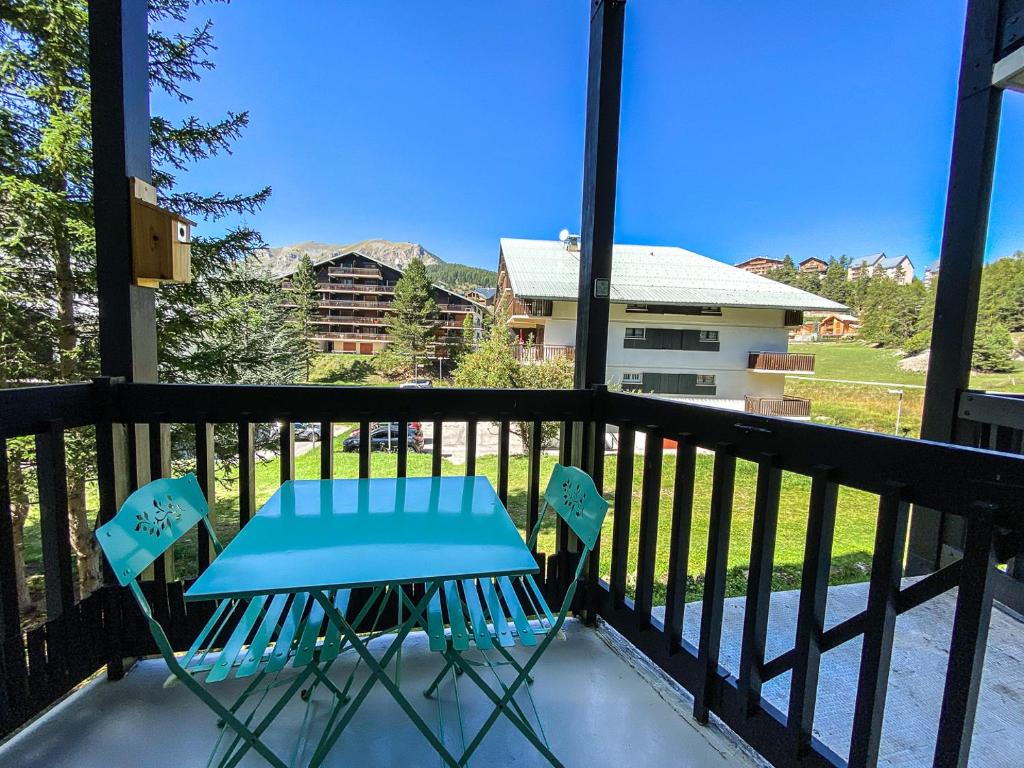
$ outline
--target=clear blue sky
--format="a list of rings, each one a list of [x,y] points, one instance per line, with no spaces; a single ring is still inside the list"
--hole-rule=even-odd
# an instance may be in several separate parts
[[[589,0],[516,0],[509,2],[390,0],[309,0],[291,3],[250,0],[199,8],[194,18],[214,18],[217,68],[192,89],[196,100],[186,108],[154,93],[154,111],[174,117],[189,111],[210,119],[227,109],[251,111],[251,126],[232,154],[204,164],[189,175],[188,184],[199,190],[245,191],[269,184],[275,192],[267,208],[250,220],[273,246],[308,240],[345,243],[371,237],[417,241],[447,260],[495,268],[499,236],[553,238],[561,228],[579,226]],[[909,253],[919,271],[939,255],[965,0],[778,0],[630,0],[627,9],[616,241],[678,245],[730,263],[761,254],[793,257]],[[989,245],[990,259],[1024,248],[1023,190],[1010,176],[1024,161],[1024,95],[1007,94]]]

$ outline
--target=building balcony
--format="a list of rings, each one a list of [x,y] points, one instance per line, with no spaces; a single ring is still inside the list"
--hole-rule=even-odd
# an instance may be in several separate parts
[[[280,477],[380,477],[407,474],[487,474],[520,530],[530,530],[539,513],[543,483],[555,461],[588,464],[612,506],[593,568],[585,572],[567,634],[540,663],[532,690],[553,747],[567,765],[747,766],[750,749],[763,761],[787,768],[926,764],[967,765],[964,745],[973,740],[979,766],[1018,766],[1024,702],[1013,694],[1024,674],[1021,624],[992,606],[1021,597],[1017,557],[1024,541],[1024,458],[1010,453],[911,440],[761,415],[773,399],[760,397],[757,412],[742,413],[605,390],[498,390],[151,384],[104,379],[92,383],[0,390],[0,468],[8,472],[11,441],[23,437],[36,448],[26,472],[39,483],[34,514],[44,542],[36,565],[46,593],[30,626],[3,592],[0,727],[5,735],[48,712],[0,748],[0,766],[201,765],[220,734],[215,719],[182,685],[168,687],[142,614],[112,577],[87,595],[76,594],[68,515],[66,440],[84,426],[94,435],[96,488],[88,518],[110,519],[132,466],[121,448],[128,433],[148,447],[139,459],[154,477],[167,471],[169,453],[159,433],[186,425],[188,449],[176,455],[175,473],[194,469],[225,532],[233,533],[253,520],[258,460],[251,431],[257,424],[315,422],[327,436],[340,424],[420,421],[435,428],[423,457],[399,443],[397,457],[363,454],[343,463],[328,441],[306,462],[285,430],[280,430]],[[328,765],[422,765],[426,747],[395,704],[378,688],[328,758]],[[900,581],[910,505],[936,510],[967,531],[966,544],[944,566],[921,578]],[[171,647],[184,652],[209,616],[209,606],[182,600],[186,574],[163,566],[147,574],[142,588],[167,622]],[[961,403],[961,427],[975,427],[985,448],[1018,445],[1024,401],[967,393]],[[574,574],[574,541],[552,529],[537,549],[539,589],[559,604]],[[852,498],[870,526],[852,588],[829,580],[844,564],[832,547],[851,531],[845,523]],[[506,722],[484,744],[480,765],[542,765]],[[410,695],[439,669],[422,633],[406,642],[399,684]],[[287,755],[302,733],[306,704],[296,699],[266,733],[270,744]],[[11,525],[0,525],[0,577],[12,584],[14,540]],[[445,739],[459,740],[453,683],[444,683]],[[190,560],[201,573],[208,563],[191,543],[171,552],[166,565]],[[486,701],[463,690],[462,707],[469,724],[482,719]],[[781,562],[775,557],[787,536],[799,542],[800,562]],[[328,709],[317,693],[308,711],[311,729],[324,722]],[[773,592],[775,561],[798,591]],[[409,695],[423,718],[435,717],[437,702]],[[340,681],[356,664],[349,652],[330,671]],[[230,461],[233,483],[216,474],[213,456]],[[714,718],[745,743],[718,740],[725,729],[700,727]],[[0,486],[0,512],[9,515],[7,486]],[[108,665],[109,678],[77,687]],[[525,447],[510,431],[528,423]],[[750,552],[749,565],[735,566],[736,554]],[[143,659],[125,677],[124,659]],[[241,765],[263,765],[249,755]]]
[[[348,300],[324,299],[317,302],[317,306],[323,308],[356,309],[365,309],[369,310],[380,309],[386,309],[391,307],[391,302],[384,302],[365,300]]]
[[[357,326],[366,325],[386,325],[388,322],[387,318],[376,316],[341,316],[319,315],[311,322],[315,324],[338,325],[353,325]]]
[[[747,369],[752,371],[770,373],[813,373],[815,365],[815,355],[802,353],[751,351],[748,355]]]
[[[548,317],[552,315],[552,301],[539,299],[517,299],[512,300],[511,305],[506,305],[511,317]]]
[[[560,357],[571,359],[575,359],[575,347],[571,345],[542,345],[516,345],[514,353],[517,360],[521,362],[539,362],[546,361]]]
[[[317,331],[312,334],[311,339],[316,340],[331,341],[335,340],[364,341],[376,341],[384,343],[390,341],[390,336],[387,334],[343,332],[330,332],[332,331],[323,332]]]
[[[804,398],[787,396],[781,397],[762,397],[749,395],[744,398],[744,412],[766,416],[810,418],[811,401]]]
[[[327,293],[358,293],[381,294],[393,294],[396,282],[388,282],[347,284],[332,282],[322,282],[316,284],[316,290]]]
[[[366,278],[381,279],[382,275],[380,268],[374,267],[329,267],[328,272],[329,276]]]

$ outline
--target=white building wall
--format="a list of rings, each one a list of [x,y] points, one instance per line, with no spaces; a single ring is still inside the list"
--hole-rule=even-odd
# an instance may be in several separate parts
[[[620,384],[624,372],[715,374],[716,378],[715,397],[723,399],[741,399],[746,395],[781,397],[784,389],[784,374],[757,373],[747,370],[748,354],[753,351],[788,351],[788,329],[783,325],[785,310],[736,308],[723,308],[721,316],[705,316],[627,312],[624,304],[613,304],[610,312],[607,371],[607,382]],[[715,330],[719,331],[719,351],[639,349],[625,349],[624,340],[627,327]],[[545,325],[544,340],[545,345],[574,345],[576,330],[576,302],[554,301],[551,317],[535,319]]]

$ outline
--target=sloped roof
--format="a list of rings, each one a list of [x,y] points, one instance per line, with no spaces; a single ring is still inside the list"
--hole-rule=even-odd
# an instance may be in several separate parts
[[[492,287],[477,287],[470,289],[470,292],[476,293],[482,296],[487,299],[493,298],[496,292],[496,288]]]
[[[909,261],[908,256],[897,256],[889,257],[884,255],[879,265],[882,269],[892,269],[897,267],[905,260]]]
[[[841,304],[677,247],[630,245],[614,245],[610,298],[613,303],[636,303],[702,306],[727,306],[811,310],[846,310]],[[500,247],[513,291],[518,297],[574,301],[578,295],[579,253],[566,250],[559,241],[501,238]]]
[[[882,269],[894,269],[905,260],[910,261],[908,256],[904,255],[898,256],[887,256],[884,252],[880,252],[855,260],[851,264],[851,268],[860,268],[870,266],[875,266]]]

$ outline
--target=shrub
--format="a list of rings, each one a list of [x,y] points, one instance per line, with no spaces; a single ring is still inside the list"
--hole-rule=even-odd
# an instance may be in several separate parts
[[[931,329],[922,329],[911,336],[903,345],[905,352],[909,355],[916,355],[928,349],[930,345]]]
[[[992,319],[986,318],[980,321],[976,330],[972,362],[972,366],[976,371],[999,373],[1014,371],[1014,347],[1012,338],[1006,326]]]

